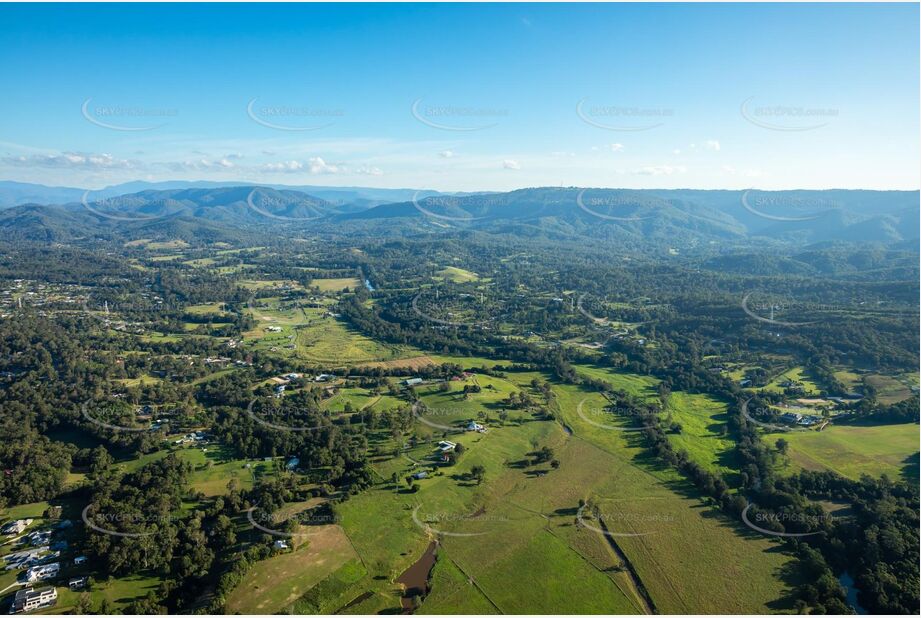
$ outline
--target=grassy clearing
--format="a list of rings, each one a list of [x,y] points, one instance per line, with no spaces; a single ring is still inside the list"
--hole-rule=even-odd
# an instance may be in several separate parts
[[[451,266],[445,268],[437,271],[438,279],[449,280],[456,283],[464,283],[479,280],[479,276],[477,273],[467,270]]]
[[[868,426],[832,425],[821,431],[789,432],[782,435],[772,434],[765,436],[765,440],[772,444],[782,436],[789,444],[788,463],[785,469],[791,473],[801,469],[814,470],[832,470],[848,478],[857,479],[863,474],[878,477],[885,473],[895,480],[904,474],[917,475],[917,469],[919,428],[916,423]]]
[[[615,389],[624,391],[631,395],[647,401],[658,397],[657,387],[660,381],[656,377],[618,372],[609,368],[580,365],[576,365],[575,370],[581,375],[592,378],[602,380],[612,385]]]
[[[762,389],[767,392],[782,393],[786,388],[779,385],[788,380],[801,383],[805,391],[805,396],[817,396],[822,390],[806,372],[805,368],[801,366],[795,366],[783,372]]]
[[[306,542],[290,551],[278,555],[261,562],[247,573],[242,582],[228,595],[226,607],[228,613],[257,614],[273,614],[296,602],[304,594],[348,562],[357,558],[348,538],[338,525],[310,526],[309,536],[294,539],[305,538]]]
[[[317,288],[322,292],[340,292],[347,289],[353,290],[358,287],[362,287],[362,283],[356,278],[339,278],[319,279],[321,278],[312,279],[310,285]]]
[[[875,388],[877,392],[877,399],[880,403],[887,404],[895,403],[908,399],[911,395],[911,386],[917,386],[917,374],[908,374],[905,376],[894,377],[881,375],[868,375],[864,377],[865,382]]]
[[[670,418],[682,426],[681,434],[669,434],[669,438],[675,447],[687,451],[692,460],[712,471],[717,471],[727,476],[736,473],[733,457],[735,442],[727,435],[727,405],[707,395],[676,392],[670,395],[667,408]]]
[[[583,399],[600,408],[605,403],[602,397],[565,384],[554,387],[563,421],[572,428],[574,441],[583,445],[579,458],[586,470],[586,477],[571,485],[584,491],[598,505],[610,530],[642,536],[616,537],[616,543],[629,559],[660,613],[770,613],[791,609],[780,602],[790,584],[779,577],[790,561],[773,540],[757,535],[704,503],[695,489],[675,471],[648,457],[639,434],[599,427],[584,420],[577,412],[578,403]],[[727,581],[746,581],[745,586],[726,586]],[[598,475],[597,470],[607,470],[608,474]]]
[[[139,575],[112,579],[108,581],[103,580],[93,584],[92,590],[88,591],[93,611],[98,612],[102,603],[103,599],[107,599],[115,611],[124,611],[133,601],[145,598],[150,592],[155,592],[161,583],[159,577]],[[34,613],[42,615],[50,615],[72,613],[83,591],[71,591],[67,586],[57,586],[58,598],[57,603],[54,607]]]

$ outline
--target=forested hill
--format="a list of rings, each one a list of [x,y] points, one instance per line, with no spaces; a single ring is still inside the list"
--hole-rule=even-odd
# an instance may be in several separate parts
[[[919,239],[919,193],[915,191],[753,191],[639,190],[575,188],[531,188],[502,193],[452,195],[415,192],[409,200],[380,204],[354,192],[326,193],[333,202],[301,191],[249,186],[152,190],[100,198],[88,197],[58,205],[25,204],[0,211],[0,237],[65,242],[81,237],[115,234],[131,237],[142,232],[148,236],[178,226],[193,241],[198,229],[213,239],[224,236],[231,240],[243,230],[267,230],[280,235],[310,231],[343,234],[407,234],[467,230],[532,237],[586,239],[624,244],[664,243],[677,249],[728,243],[762,242],[805,246],[823,242],[872,243],[915,249]],[[393,192],[403,198],[409,191]]]

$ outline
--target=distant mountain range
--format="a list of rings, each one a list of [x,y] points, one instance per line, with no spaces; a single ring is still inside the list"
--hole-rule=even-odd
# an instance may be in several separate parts
[[[13,203],[27,196],[51,200],[9,206],[0,211],[1,237],[64,242],[80,238],[178,234],[186,240],[232,239],[255,230],[277,234],[317,232],[390,234],[433,233],[448,230],[467,230],[553,239],[587,239],[633,245],[651,243],[682,247],[699,247],[717,243],[795,243],[801,246],[825,242],[875,243],[900,248],[917,248],[921,223],[918,191],[807,191],[639,190],[572,188],[532,188],[508,192],[454,195],[408,189],[382,189],[311,187],[309,192],[291,188],[213,183],[203,187],[177,183],[131,183],[88,194],[84,190],[0,182],[1,198]]]

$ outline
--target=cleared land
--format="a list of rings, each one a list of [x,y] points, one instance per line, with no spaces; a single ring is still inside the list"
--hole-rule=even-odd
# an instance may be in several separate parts
[[[857,479],[863,474],[879,477],[884,473],[894,479],[899,478],[907,468],[917,470],[919,428],[915,423],[904,424],[863,426],[833,424],[821,431],[789,432],[782,435],[772,434],[765,436],[766,441],[773,444],[782,436],[789,444],[789,464],[787,468],[791,473],[800,469],[815,470],[832,470],[846,477]]]

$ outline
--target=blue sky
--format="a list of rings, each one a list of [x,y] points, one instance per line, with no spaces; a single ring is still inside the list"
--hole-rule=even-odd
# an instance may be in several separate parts
[[[919,8],[913,4],[411,5],[5,5],[0,5],[0,70],[5,88],[0,103],[0,179],[95,188],[123,181],[181,179],[473,190],[498,190],[547,185],[725,188],[919,188]]]

